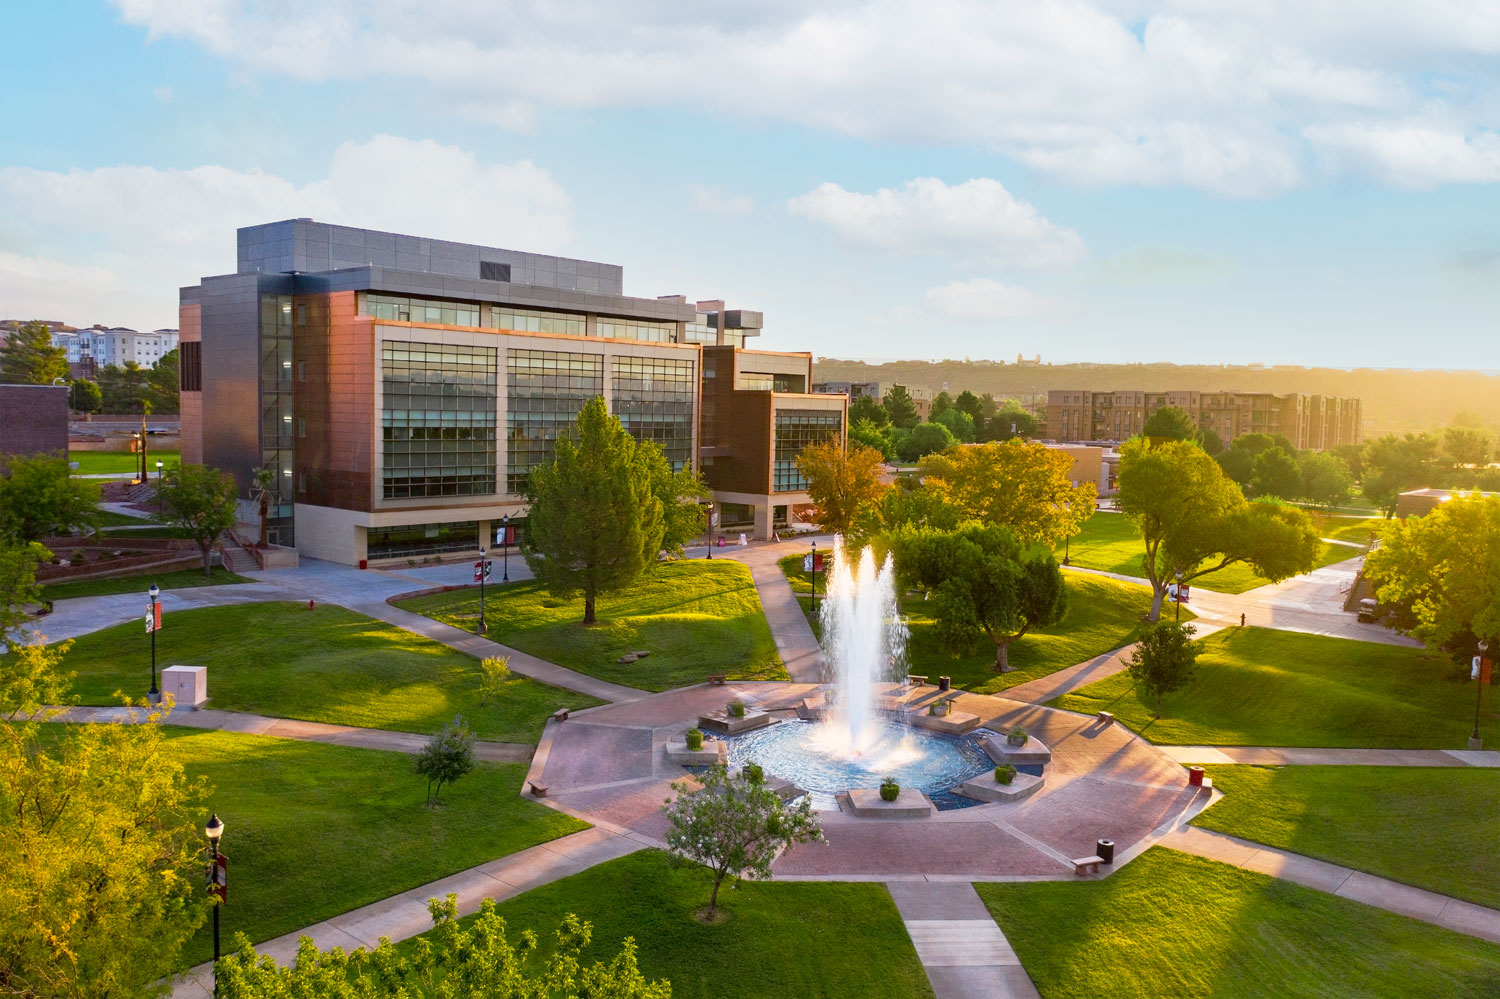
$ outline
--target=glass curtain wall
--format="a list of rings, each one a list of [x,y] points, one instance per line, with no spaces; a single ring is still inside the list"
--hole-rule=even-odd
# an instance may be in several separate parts
[[[692,465],[694,366],[693,361],[664,358],[618,357],[613,361],[612,384],[612,407],[626,431],[638,440],[652,440],[660,446],[675,472]]]
[[[837,411],[803,410],[777,410],[775,414],[773,473],[772,491],[777,492],[806,490],[807,481],[796,468],[795,459],[802,450],[809,445],[830,439],[841,432],[841,414]]]
[[[386,341],[382,351],[383,392],[383,496],[388,499],[491,494],[495,493],[497,401],[496,384],[497,361],[495,348]]]
[[[507,352],[507,448],[506,491],[511,494],[524,494],[531,469],[551,458],[556,439],[575,425],[578,412],[589,399],[603,394],[603,354],[512,349]]]
[[[292,296],[288,294],[261,293],[260,299],[259,343],[260,363],[260,437],[262,465],[274,471],[275,484],[271,489],[268,529],[274,532],[274,543],[290,546],[295,543],[293,531],[294,496],[292,475],[294,458],[293,398],[292,387]]]

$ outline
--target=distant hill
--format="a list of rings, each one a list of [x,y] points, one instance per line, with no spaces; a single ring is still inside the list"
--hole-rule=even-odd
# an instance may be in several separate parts
[[[1225,390],[1361,397],[1367,435],[1389,431],[1424,430],[1451,423],[1460,411],[1476,413],[1487,427],[1500,430],[1500,376],[1468,371],[1438,371],[1231,366],[1158,364],[1018,364],[987,361],[901,361],[879,364],[822,357],[814,361],[817,381],[876,381],[928,387],[934,394],[945,385],[952,394],[965,390],[1021,399],[1023,403],[1044,402],[1047,390],[1074,388],[1086,390]]]

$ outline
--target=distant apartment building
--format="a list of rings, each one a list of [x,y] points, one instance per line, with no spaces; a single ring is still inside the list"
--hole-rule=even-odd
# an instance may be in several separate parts
[[[132,361],[145,368],[154,367],[163,356],[178,346],[179,331],[175,329],[158,329],[145,334],[129,328],[95,325],[87,328],[54,332],[52,338],[53,346],[65,349],[70,366],[87,370],[110,366],[122,366]]]
[[[1046,414],[1048,435],[1059,441],[1123,440],[1140,433],[1146,421],[1158,410],[1171,405],[1183,409],[1198,428],[1216,432],[1226,444],[1247,433],[1283,434],[1299,449],[1323,450],[1362,440],[1361,399],[1315,395],[1230,392],[1168,391],[1164,392],[1057,390],[1048,392]]]
[[[277,543],[296,546],[303,555],[350,564],[472,551],[493,541],[502,516],[524,533],[526,484],[531,470],[551,458],[556,439],[572,430],[581,405],[598,395],[634,437],[657,442],[674,468],[702,470],[722,524],[742,523],[762,537],[809,497],[791,459],[801,443],[842,432],[846,402],[810,394],[811,355],[745,350],[745,341],[761,333],[761,314],[679,296],[639,298],[623,295],[623,269],[617,265],[298,220],[239,229],[237,273],[206,278],[180,291],[182,456],[232,472],[241,488],[243,519],[253,521],[250,487],[255,467],[275,470],[271,527]]]
[[[895,384],[875,381],[865,382],[831,381],[813,383],[811,391],[816,394],[842,395],[851,402],[864,398],[869,398],[878,403],[882,402],[886,394]],[[903,385],[913,403],[919,419],[925,420],[929,418],[934,397],[928,387],[922,386]]]

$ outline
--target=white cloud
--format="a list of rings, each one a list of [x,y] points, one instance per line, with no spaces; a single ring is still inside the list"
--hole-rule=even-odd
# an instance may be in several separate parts
[[[924,297],[924,305],[929,313],[945,318],[963,321],[986,321],[1053,316],[1072,310],[1071,304],[1063,300],[1043,296],[1018,286],[1004,284],[987,278],[977,278],[966,281],[957,281],[928,289]]]
[[[899,189],[883,188],[872,194],[852,192],[830,182],[787,202],[791,213],[828,226],[848,243],[892,253],[960,255],[1000,266],[1044,268],[1069,265],[1087,253],[1082,238],[1072,230],[1058,226],[1041,215],[1032,204],[1016,198],[994,179],[978,178],[953,186],[931,177],[911,180]]]
[[[747,214],[755,209],[755,201],[751,196],[743,194],[730,195],[720,186],[695,185],[689,187],[690,203],[694,211],[712,215],[733,216]]]
[[[1492,183],[1500,180],[1500,132],[1489,130],[1466,134],[1454,127],[1426,122],[1311,126],[1303,131],[1329,166],[1350,172],[1367,173],[1398,187],[1429,188],[1448,183]]]
[[[147,328],[176,325],[176,288],[207,274],[233,272],[235,228],[293,217],[415,233],[440,238],[545,251],[562,249],[569,239],[572,211],[569,196],[545,169],[525,160],[509,163],[483,162],[465,149],[382,134],[362,143],[346,143],[335,150],[326,176],[303,185],[259,170],[242,171],[210,165],[185,170],[124,166],[62,172],[0,166],[0,217],[5,217],[11,251],[0,258],[0,305],[13,314],[32,313],[76,324],[97,321]],[[439,197],[413,198],[412,190],[437,190]]]
[[[690,18],[665,1],[508,4],[503,18],[484,0],[326,0],[310,5],[277,0],[113,0],[125,22],[145,27],[150,37],[189,38],[241,69],[311,81],[417,79],[444,98],[504,127],[529,128],[546,108],[687,107],[708,113],[787,121],[870,140],[986,147],[1057,178],[1080,184],[1186,185],[1237,196],[1272,195],[1303,182],[1312,159],[1302,131],[1310,126],[1389,125],[1447,94],[1466,136],[1493,125],[1493,57],[1500,54],[1500,0],[1430,0],[1421,4],[1340,0],[1253,0],[1236,4],[1181,0],[1012,0],[838,0],[696,5]],[[1383,179],[1386,168],[1403,174],[1403,151],[1376,147],[1356,163]],[[1488,175],[1461,169],[1434,175],[1459,180]]]

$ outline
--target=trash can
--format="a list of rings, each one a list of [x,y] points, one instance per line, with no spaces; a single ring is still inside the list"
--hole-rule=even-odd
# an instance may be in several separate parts
[[[1192,787],[1202,787],[1205,773],[1204,769],[1200,766],[1191,766],[1188,768],[1189,774],[1189,785]]]
[[[938,679],[939,692],[945,692],[951,690],[951,677],[947,676],[940,676]]]
[[[1113,864],[1115,845],[1111,839],[1099,839],[1096,844],[1096,855],[1102,859],[1105,864]]]

